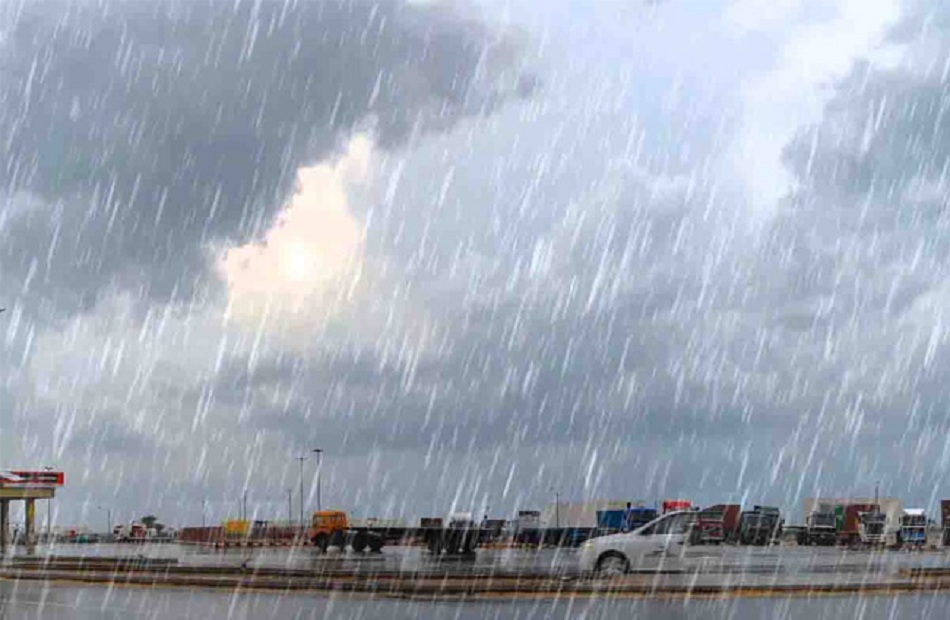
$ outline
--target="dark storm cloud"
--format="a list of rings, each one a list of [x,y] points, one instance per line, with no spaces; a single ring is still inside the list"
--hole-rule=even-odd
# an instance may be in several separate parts
[[[530,93],[531,82],[517,71],[517,45],[478,22],[444,8],[409,6],[397,0],[371,2],[334,0],[241,2],[112,0],[108,2],[5,2],[0,4],[3,44],[0,54],[0,192],[35,194],[50,204],[47,209],[6,225],[3,264],[29,278],[33,287],[52,284],[92,294],[110,280],[154,296],[189,295],[203,264],[207,242],[250,238],[267,226],[291,187],[296,169],[330,154],[348,132],[372,124],[382,146],[397,146],[419,132],[449,128],[465,116],[490,113],[504,98]]]

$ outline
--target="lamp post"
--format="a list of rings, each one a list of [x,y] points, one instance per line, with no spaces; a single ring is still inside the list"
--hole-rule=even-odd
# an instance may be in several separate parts
[[[288,523],[292,526],[292,514],[293,516],[292,507],[292,489],[287,487],[288,511]]]
[[[299,517],[300,515],[299,525],[302,527],[304,523],[304,516],[303,485],[303,466],[306,456],[300,456],[296,457],[299,462],[300,475],[299,476]]]
[[[300,506],[300,525],[304,526],[305,522],[304,517],[303,475],[304,461],[308,459],[306,455],[296,457],[299,462],[299,484]],[[311,453],[317,454],[318,463],[317,468],[317,500],[318,510],[322,509],[321,503],[320,484],[320,471],[322,449],[311,449]]]
[[[322,456],[323,450],[318,448],[311,451],[317,455],[317,472],[316,476],[317,488],[317,507],[318,511],[322,511],[321,484],[322,462]]]
[[[110,534],[112,529],[112,521],[111,508],[99,505],[99,509],[104,509],[107,513],[107,522],[106,535]]]

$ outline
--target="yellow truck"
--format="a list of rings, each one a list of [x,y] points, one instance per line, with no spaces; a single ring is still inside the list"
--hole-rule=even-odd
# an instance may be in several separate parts
[[[377,553],[381,551],[385,541],[384,533],[365,527],[352,527],[350,523],[346,512],[337,510],[326,510],[313,512],[310,531],[310,541],[324,552],[330,547],[336,547],[342,550],[349,547],[356,552],[364,552],[368,550]]]

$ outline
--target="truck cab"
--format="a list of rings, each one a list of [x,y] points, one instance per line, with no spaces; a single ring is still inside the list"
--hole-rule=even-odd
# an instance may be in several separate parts
[[[901,517],[900,526],[898,533],[898,544],[906,546],[919,547],[923,547],[927,542],[927,519],[924,509],[906,509]]]
[[[781,536],[782,524],[779,508],[764,506],[755,506],[753,510],[743,512],[740,517],[739,534],[741,544],[764,546],[768,545],[778,540]]]
[[[867,545],[883,545],[886,540],[886,514],[876,510],[869,512],[864,512],[859,515],[859,531],[861,543]]]
[[[328,547],[333,546],[343,548],[349,524],[346,512],[337,510],[315,511],[312,516],[310,532],[310,538],[314,545],[325,551]]]
[[[837,519],[834,512],[821,510],[810,513],[806,520],[806,526],[798,541],[800,545],[809,545],[834,546],[837,540]]]

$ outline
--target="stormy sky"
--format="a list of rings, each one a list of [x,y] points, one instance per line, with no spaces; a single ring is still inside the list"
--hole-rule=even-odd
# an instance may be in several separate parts
[[[3,321],[0,458],[4,467],[56,466],[68,472],[58,522],[96,521],[108,506],[122,520],[152,512],[177,525],[234,516],[244,488],[259,518],[286,518],[286,489],[298,487],[298,453],[323,448],[323,502],[362,515],[429,516],[455,509],[506,515],[519,508],[540,508],[554,497],[772,502],[796,511],[805,495],[873,494],[874,485],[924,508],[950,493],[948,318],[950,255],[946,198],[950,172],[950,9],[924,0],[523,1],[281,0],[0,0],[0,269]],[[305,467],[307,504],[313,508],[314,462]]]

